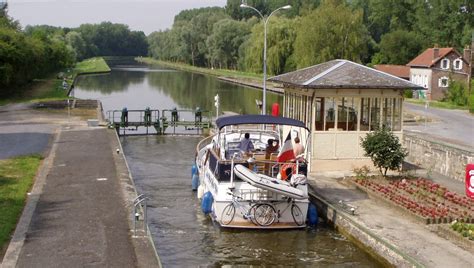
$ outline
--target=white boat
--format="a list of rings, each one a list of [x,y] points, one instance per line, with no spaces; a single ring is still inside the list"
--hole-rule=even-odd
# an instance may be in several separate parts
[[[199,183],[197,194],[200,199],[203,212],[207,214],[222,227],[239,228],[281,229],[288,228],[300,228],[305,227],[309,202],[306,180],[307,167],[305,157],[306,153],[287,162],[277,162],[278,151],[267,155],[265,150],[270,139],[283,145],[285,137],[298,135],[302,140],[308,142],[309,132],[302,122],[294,119],[264,115],[239,115],[235,116],[221,117],[216,120],[217,133],[201,141],[197,149],[196,164]],[[249,154],[242,154],[239,149],[239,143],[248,132],[255,149]],[[291,174],[287,181],[281,179],[281,174]]]

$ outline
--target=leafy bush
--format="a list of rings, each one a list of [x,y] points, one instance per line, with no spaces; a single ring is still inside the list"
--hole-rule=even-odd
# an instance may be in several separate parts
[[[383,176],[386,176],[388,169],[393,170],[398,170],[402,163],[404,159],[408,154],[406,150],[402,146],[398,138],[393,133],[390,129],[385,126],[382,128],[370,133],[363,139],[361,139],[362,145],[365,151],[365,156],[370,157],[375,166],[379,168],[379,170]]]
[[[359,168],[354,168],[353,171],[355,174],[356,178],[361,179],[367,178],[370,171],[370,168],[367,166],[365,165]]]
[[[456,81],[451,80],[450,83],[449,88],[447,92],[447,100],[455,105],[464,106],[468,104],[468,94],[467,89],[464,84]]]
[[[470,240],[474,240],[474,224],[464,223],[456,220],[451,223],[451,228],[455,231],[459,233],[464,237],[468,238]]]

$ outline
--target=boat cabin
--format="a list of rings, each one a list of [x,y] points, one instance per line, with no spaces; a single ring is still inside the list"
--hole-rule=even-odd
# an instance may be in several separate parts
[[[269,81],[276,82],[283,85],[284,91],[283,116],[303,121],[310,129],[311,133],[310,154],[310,166],[312,172],[325,171],[349,171],[365,165],[373,167],[371,160],[364,156],[364,151],[360,144],[362,139],[370,132],[386,124],[401,141],[403,133],[403,90],[423,90],[423,88],[401,78],[346,60],[333,60],[324,63],[270,78]]]

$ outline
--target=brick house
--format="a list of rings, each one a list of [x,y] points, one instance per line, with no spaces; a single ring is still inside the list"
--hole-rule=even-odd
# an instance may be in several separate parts
[[[470,65],[471,49],[468,48],[464,49],[464,55],[462,55],[453,48],[439,48],[435,47],[427,49],[407,64],[410,68],[410,81],[415,84],[423,87],[427,89],[425,97],[429,100],[441,100],[445,97],[451,81],[458,81],[466,84],[467,86],[470,77],[471,67]],[[421,93],[419,97],[423,97]]]

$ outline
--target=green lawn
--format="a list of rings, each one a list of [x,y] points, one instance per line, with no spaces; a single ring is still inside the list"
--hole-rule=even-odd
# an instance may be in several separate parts
[[[72,73],[76,75],[80,74],[95,73],[110,72],[111,69],[109,67],[105,61],[102,57],[97,57],[93,58],[87,59],[81,62],[77,63]]]
[[[14,230],[18,220],[24,207],[27,194],[31,187],[35,176],[41,161],[41,157],[37,155],[31,155],[4,160],[0,160],[0,248],[3,248],[9,240],[11,235]]]

